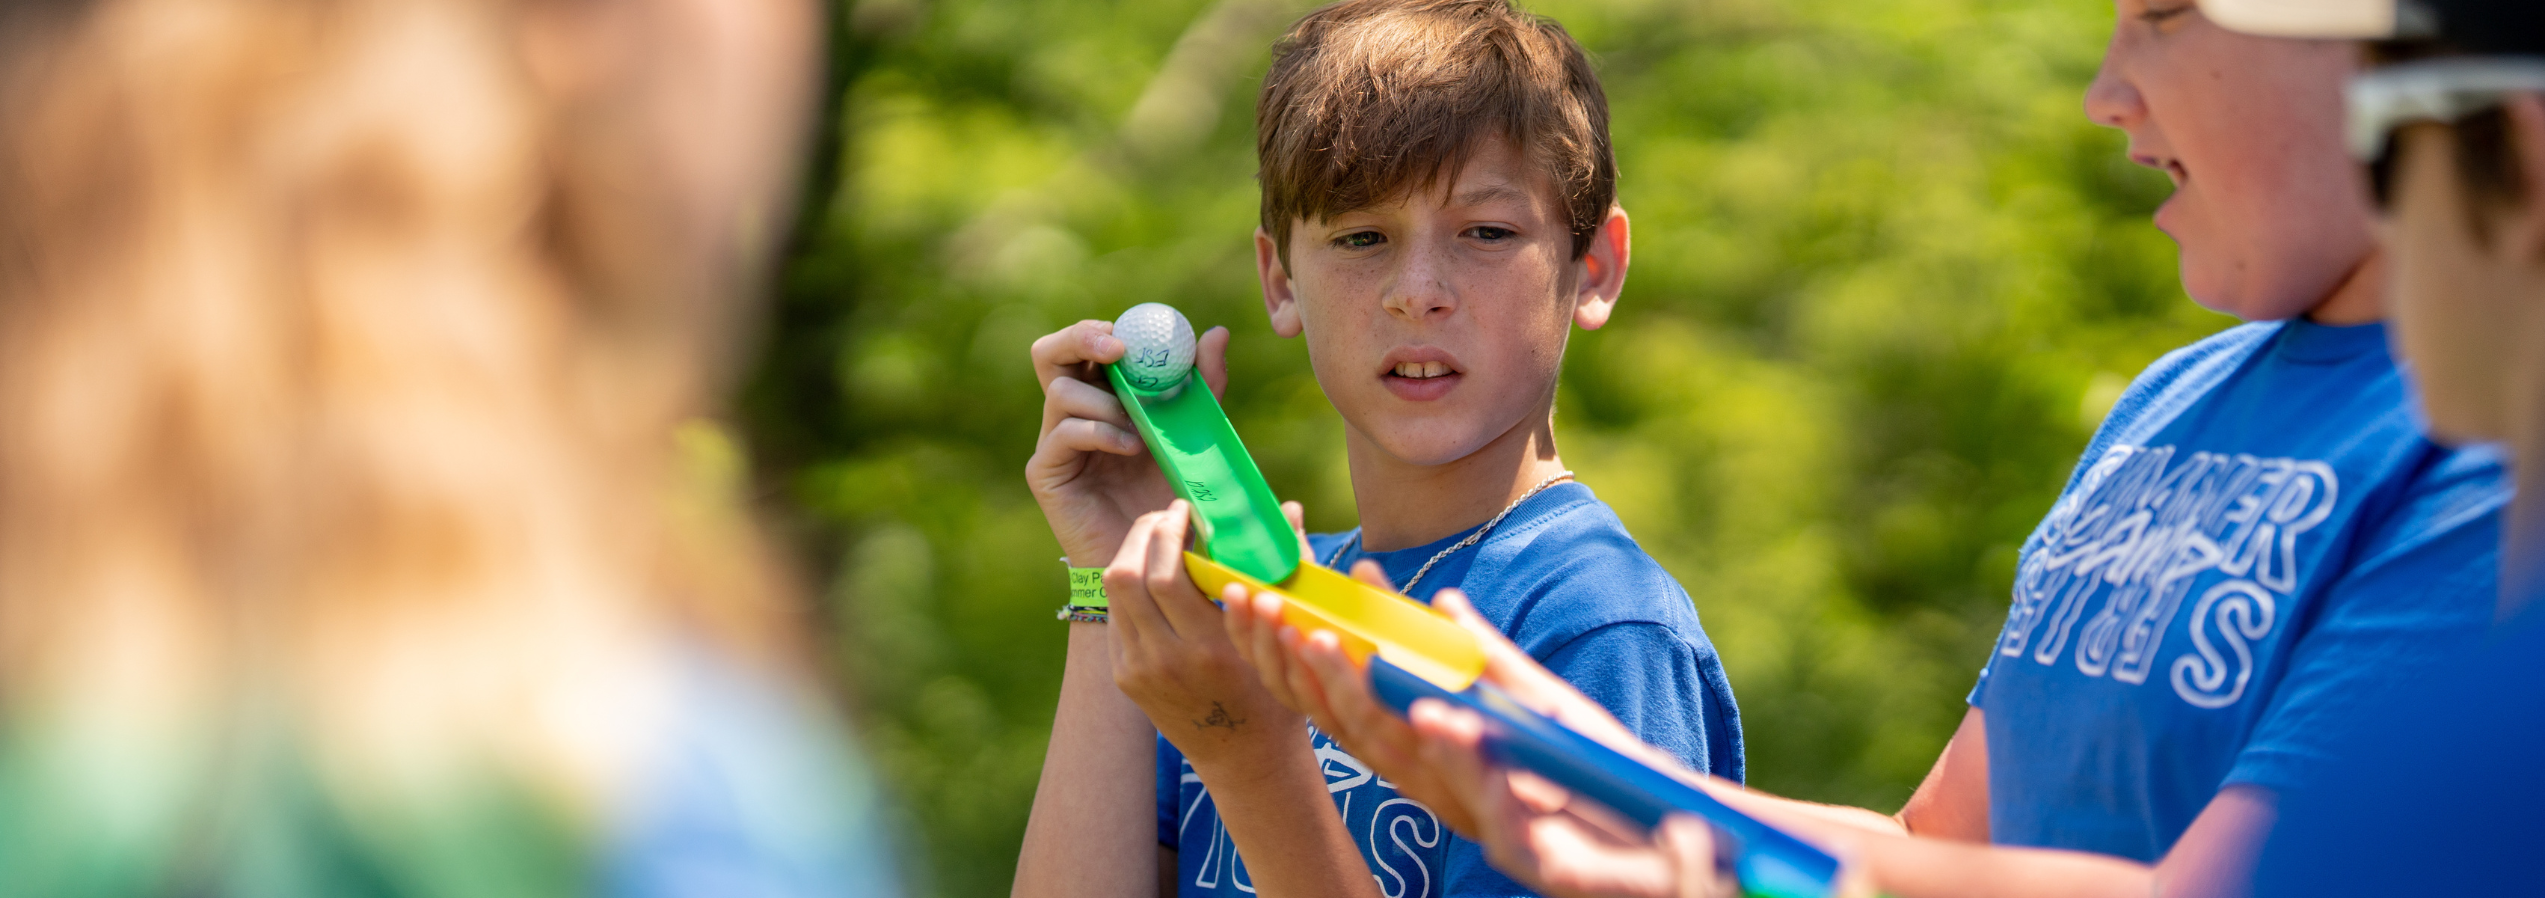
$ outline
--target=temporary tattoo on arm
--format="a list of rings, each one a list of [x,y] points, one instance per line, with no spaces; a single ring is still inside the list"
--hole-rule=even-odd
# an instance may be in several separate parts
[[[1214,701],[1212,704],[1213,710],[1206,718],[1192,721],[1198,730],[1206,730],[1212,728],[1224,728],[1234,732],[1246,723],[1246,719],[1233,717],[1220,702]]]

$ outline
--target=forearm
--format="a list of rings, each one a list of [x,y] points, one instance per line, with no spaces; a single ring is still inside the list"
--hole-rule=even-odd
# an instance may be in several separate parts
[[[1963,842],[1902,836],[1874,836],[1858,840],[1851,851],[1878,893],[1897,898],[2149,898],[2157,893],[2152,867],[2116,857],[2081,852],[1978,845]]]
[[[1069,651],[1051,737],[1020,854],[1012,895],[1035,898],[1149,896],[1158,888],[1155,787],[1155,732],[1146,716],[1113,684],[1106,624],[1071,623]]]
[[[1798,818],[1778,819],[1762,814],[1845,854],[1878,892],[1898,898],[2021,896],[2027,898],[2211,898],[2251,894],[2252,865],[2276,817],[2276,796],[2261,787],[2237,784],[2221,791],[2175,842],[2156,866],[2111,856],[2075,851],[1987,845],[1984,832],[1969,832],[1969,819],[1981,819],[1978,809],[1948,800],[1954,796],[1973,797],[1954,789],[1920,790],[1939,799],[1925,808],[1935,829],[1951,832],[1957,820],[1966,828],[1954,836],[1912,835],[1878,835],[1839,827],[1819,828]],[[1976,772],[1975,755],[1963,754],[1964,774]]]
[[[1715,780],[1702,783],[1708,792],[1727,805],[1766,822],[1809,834],[1825,830],[1844,833],[1851,837],[1858,835],[1908,835],[1898,819],[1869,809],[1796,800],[1730,785],[1727,781]]]
[[[1379,892],[1367,864],[1342,821],[1303,731],[1264,759],[1248,762],[1196,760],[1196,771],[1209,791],[1261,898],[1323,898],[1327,896],[1378,898]]]

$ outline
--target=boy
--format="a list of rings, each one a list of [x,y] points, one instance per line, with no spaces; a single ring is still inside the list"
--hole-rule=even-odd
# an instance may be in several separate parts
[[[1316,562],[1344,568],[1366,559],[1415,597],[1462,585],[1490,620],[1556,673],[1572,678],[1640,735],[1695,768],[1738,781],[1743,762],[1737,713],[1719,662],[1683,589],[1635,545],[1611,512],[1565,470],[1552,439],[1552,401],[1570,325],[1604,326],[1621,289],[1629,256],[1628,219],[1617,209],[1604,97],[1579,47],[1557,26],[1494,0],[1350,0],[1311,13],[1277,43],[1257,117],[1263,205],[1256,256],[1274,331],[1307,339],[1316,377],[1344,421],[1360,529],[1308,538]],[[1436,815],[1274,699],[1231,645],[1223,615],[1189,584],[1179,559],[1186,519],[1092,365],[1121,355],[1104,322],[1084,322],[1037,342],[1034,357],[1047,394],[1044,435],[1027,475],[1074,567],[1105,563],[1110,622],[1073,622],[1061,700],[1016,879],[1017,895],[1355,895],[1394,898],[1521,894]],[[1222,385],[1227,332],[1215,328],[1200,340],[1200,367],[1215,390]]]
[[[2536,891],[2537,808],[2545,803],[2545,772],[2534,761],[2545,734],[2545,607],[2536,604],[2545,555],[2545,433],[2537,413],[2545,374],[2545,178],[2545,10],[2530,0],[2381,0],[2282,6],[2248,1],[2218,3],[2216,18],[2262,33],[2369,40],[2369,67],[2347,86],[2351,149],[2369,168],[2396,274],[2390,288],[2397,350],[2412,366],[2428,429],[2443,442],[2501,442],[2519,483],[2508,516],[2496,628],[2483,647],[2328,728],[2338,734],[2345,757],[2287,796],[2258,866],[2254,893],[2264,897],[2404,894],[2522,894]]]

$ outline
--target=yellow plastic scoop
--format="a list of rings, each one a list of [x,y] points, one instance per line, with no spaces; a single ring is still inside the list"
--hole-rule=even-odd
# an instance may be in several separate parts
[[[1271,592],[1284,597],[1284,622],[1306,633],[1321,629],[1337,632],[1347,655],[1357,664],[1365,664],[1372,654],[1451,692],[1464,690],[1482,674],[1486,659],[1474,636],[1439,611],[1398,593],[1378,588],[1312,562],[1303,561],[1279,584],[1270,584],[1190,551],[1185,555],[1189,574],[1207,597],[1218,599],[1227,583],[1243,583],[1252,591]]]

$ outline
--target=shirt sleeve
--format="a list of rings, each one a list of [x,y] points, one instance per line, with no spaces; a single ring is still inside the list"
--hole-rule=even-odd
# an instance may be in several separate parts
[[[2316,618],[2294,646],[2280,685],[2222,784],[2252,784],[2283,793],[2319,778],[2342,754],[2346,722],[2376,706],[2398,686],[2418,682],[2478,648],[2491,626],[2497,598],[2500,529],[2498,492],[2473,472],[2427,486],[2381,529],[2391,537],[2373,539],[2365,561],[2334,583],[2316,607]]]
[[[902,894],[891,857],[892,838],[882,793],[843,723],[823,716],[817,703],[780,684],[760,679],[719,658],[693,657],[683,666],[679,712],[684,716],[603,844],[590,894],[615,898],[701,898],[742,895],[788,898],[851,894],[889,898]]]

